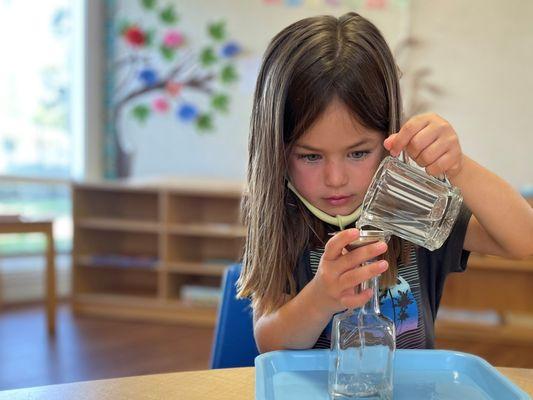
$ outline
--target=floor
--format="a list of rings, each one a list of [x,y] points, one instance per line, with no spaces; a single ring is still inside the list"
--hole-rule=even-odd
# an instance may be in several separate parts
[[[213,333],[212,328],[190,327],[178,325],[120,321],[74,316],[67,304],[60,304],[57,315],[57,336],[51,339],[47,337],[44,307],[39,305],[0,309],[0,390],[20,388],[79,381],[148,374],[204,369],[208,369]],[[479,355],[495,366],[533,368],[533,348],[516,343],[509,343],[504,347],[490,343],[456,342],[438,339],[437,348],[463,351]]]
[[[71,382],[146,374],[204,369],[208,368],[213,332],[212,328],[190,327],[168,324],[117,321],[74,316],[66,303],[58,307],[56,338],[47,338],[44,309],[41,305],[22,306],[0,310],[0,390]]]

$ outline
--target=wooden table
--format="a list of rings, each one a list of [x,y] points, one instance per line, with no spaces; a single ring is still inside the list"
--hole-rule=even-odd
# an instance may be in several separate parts
[[[15,220],[0,221],[0,234],[36,233],[44,234],[46,241],[46,279],[45,283],[47,323],[49,335],[54,335],[55,331],[56,286],[55,277],[55,255],[53,231],[53,220],[36,220],[14,219]]]
[[[0,392],[0,400],[54,400],[58,399],[103,400],[109,399],[118,400],[154,399],[169,400],[209,400],[213,399],[230,400],[249,400],[254,399],[255,382],[255,371],[253,367],[245,368],[224,369],[161,374],[102,380],[73,383],[7,391]],[[529,394],[533,396],[533,369],[498,368],[498,370]]]

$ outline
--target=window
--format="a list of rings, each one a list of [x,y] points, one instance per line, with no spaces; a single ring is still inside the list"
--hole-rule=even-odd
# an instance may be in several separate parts
[[[73,17],[80,1],[72,0],[0,0],[0,52],[2,59],[0,66],[0,214],[19,214],[30,217],[53,217],[58,250],[69,250],[72,236],[70,218],[71,209],[68,182],[73,174],[74,158],[78,150],[74,148],[76,141],[73,135],[71,90],[73,78],[74,48]],[[0,255],[30,253],[43,249],[39,236],[26,235],[2,235],[0,239]]]

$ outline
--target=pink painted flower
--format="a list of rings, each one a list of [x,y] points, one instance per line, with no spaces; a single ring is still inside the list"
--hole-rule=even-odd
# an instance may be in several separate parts
[[[177,31],[173,30],[172,31],[168,31],[165,35],[163,41],[164,46],[168,48],[172,48],[172,49],[180,47],[184,42],[184,38],[183,34]]]
[[[183,85],[177,82],[170,81],[166,84],[165,88],[168,93],[172,96],[174,97],[178,95],[181,92]]]
[[[367,8],[372,9],[385,9],[387,6],[387,0],[367,0],[366,4]]]
[[[152,105],[153,105],[154,110],[163,113],[167,112],[169,109],[169,105],[168,101],[164,98],[163,97],[159,97],[154,100]]]

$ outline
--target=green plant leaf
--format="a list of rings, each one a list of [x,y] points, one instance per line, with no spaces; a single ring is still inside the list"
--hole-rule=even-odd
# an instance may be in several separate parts
[[[217,57],[213,48],[212,47],[208,47],[204,49],[203,49],[200,55],[200,60],[202,65],[207,67],[213,64],[217,61]]]
[[[226,84],[232,83],[238,79],[238,75],[233,65],[229,64],[225,66],[224,66],[221,72],[221,81]]]
[[[141,2],[143,7],[146,9],[154,9],[156,5],[156,0],[142,0]]]
[[[169,25],[171,25],[177,22],[178,20],[178,16],[175,11],[173,6],[170,5],[165,8],[161,11],[160,16],[161,21]]]
[[[136,106],[132,109],[133,117],[139,121],[137,122],[144,123],[149,116],[150,115],[150,111],[149,107],[143,104],[141,104]]]
[[[121,35],[122,35],[130,28],[131,24],[130,22],[126,20],[123,20],[118,23],[118,30],[120,34]]]
[[[229,96],[223,93],[219,93],[212,97],[211,102],[212,107],[216,110],[223,112],[228,112],[229,108]]]
[[[160,51],[163,57],[166,61],[172,61],[176,53],[176,51],[177,50],[166,47],[163,45],[160,46]]]
[[[209,131],[213,129],[213,124],[212,117],[211,115],[207,113],[203,113],[198,117],[196,121],[196,125],[199,130],[204,132]]]
[[[222,21],[221,22],[213,23],[208,25],[208,30],[209,34],[214,40],[219,41],[223,41],[226,36],[226,32],[225,23],[226,22]]]
[[[145,32],[145,46],[149,47],[152,46],[155,35],[155,31],[152,29]]]

